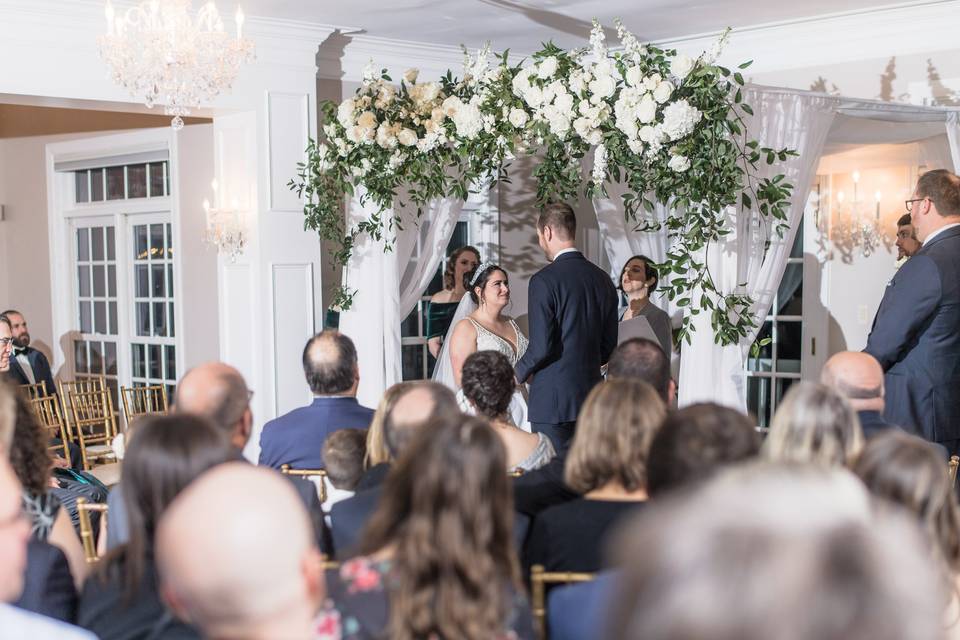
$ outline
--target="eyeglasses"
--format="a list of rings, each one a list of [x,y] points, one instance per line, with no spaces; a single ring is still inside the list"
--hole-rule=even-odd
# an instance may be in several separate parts
[[[919,198],[909,199],[905,201],[905,207],[907,212],[912,212],[913,203],[929,199],[926,197],[922,197],[924,198]]]
[[[13,338],[0,338],[0,348],[5,347],[13,342]]]

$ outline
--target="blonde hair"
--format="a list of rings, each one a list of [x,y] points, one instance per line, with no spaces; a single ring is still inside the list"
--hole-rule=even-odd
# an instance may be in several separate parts
[[[768,436],[761,449],[761,455],[771,461],[781,461],[807,462],[829,467],[851,465],[864,447],[864,438],[857,414],[844,398],[832,390],[822,385],[810,382],[801,382],[789,390],[773,418]]]
[[[385,439],[384,426],[385,416],[389,414],[397,400],[411,383],[407,382],[403,382],[392,385],[385,391],[373,416],[367,432],[366,451],[364,458],[364,468],[368,469],[378,464],[389,462],[392,458]]]
[[[576,492],[585,493],[603,486],[612,481],[618,481],[628,492],[646,487],[647,457],[655,434],[666,415],[666,408],[661,398],[649,384],[635,379],[611,379],[598,384],[587,397],[578,419],[576,431],[565,468],[565,482]]]

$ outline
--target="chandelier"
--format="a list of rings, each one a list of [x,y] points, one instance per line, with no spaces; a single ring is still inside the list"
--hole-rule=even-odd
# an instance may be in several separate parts
[[[222,202],[223,198],[219,197],[217,180],[213,180],[211,184],[214,194],[214,206],[205,198],[203,202],[207,227],[204,236],[204,240],[218,249],[218,253],[226,256],[231,263],[235,263],[237,259],[243,252],[247,240],[247,236],[243,213],[234,199],[230,208],[216,207],[218,201]]]
[[[242,37],[244,14],[239,8],[236,14],[236,36],[227,34],[214,2],[207,2],[192,19],[189,13],[191,0],[149,0],[125,10],[121,16],[115,15],[112,2],[106,1],[107,34],[98,38],[100,54],[111,70],[114,80],[151,108],[156,104],[163,105],[167,115],[174,116],[171,125],[176,131],[183,127],[182,116],[189,115],[191,109],[209,101],[231,86],[242,64],[254,59],[253,41]]]
[[[836,209],[831,226],[830,236],[833,244],[852,254],[853,248],[859,248],[862,256],[867,257],[873,254],[881,244],[886,244],[888,240],[880,222],[880,205],[883,194],[879,191],[875,192],[873,207],[869,203],[860,201],[858,191],[860,176],[858,170],[852,173],[853,183],[853,200],[847,203],[843,190],[836,193]]]

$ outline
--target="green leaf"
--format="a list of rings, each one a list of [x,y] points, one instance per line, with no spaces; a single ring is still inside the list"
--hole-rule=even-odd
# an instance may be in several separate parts
[[[738,69],[742,70],[748,68],[753,62],[753,60],[751,59],[739,65],[738,64]]]
[[[754,115],[754,113],[752,107],[748,104],[742,104],[741,107],[743,111],[750,115]]]

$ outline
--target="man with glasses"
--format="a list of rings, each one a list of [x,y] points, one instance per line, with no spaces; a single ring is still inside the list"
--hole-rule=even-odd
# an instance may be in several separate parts
[[[6,377],[9,375],[10,363],[10,359],[13,345],[12,328],[10,322],[4,317],[0,315],[0,376]]]
[[[878,309],[865,351],[878,359],[885,373],[886,405],[884,416],[888,422],[913,430],[927,439],[944,445],[952,455],[960,453],[960,178],[944,169],[924,173],[919,179],[914,194],[905,204],[921,247],[891,279]]]
[[[11,328],[13,340],[13,352],[10,358],[10,365],[9,376],[12,381],[19,385],[45,383],[47,395],[55,395],[57,391],[54,383],[49,362],[43,353],[31,347],[31,339],[24,316],[18,310],[10,309],[0,313],[0,317],[6,318]]]

